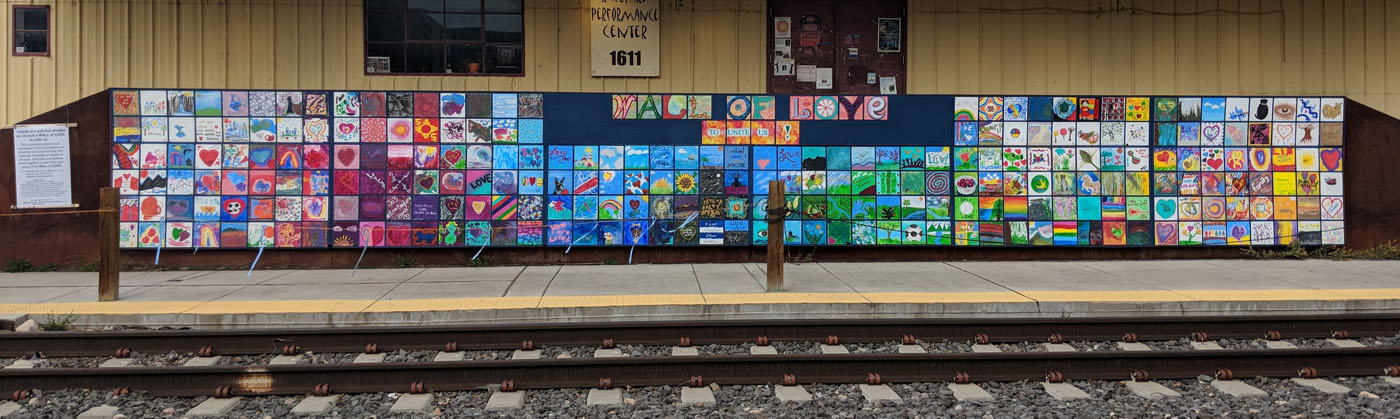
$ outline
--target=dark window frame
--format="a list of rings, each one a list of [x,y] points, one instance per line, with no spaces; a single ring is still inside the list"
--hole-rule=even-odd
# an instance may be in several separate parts
[[[486,3],[492,0],[480,0],[480,7],[475,11],[446,11],[446,3],[454,0],[444,0],[444,11],[424,11],[420,9],[409,9],[408,4],[411,0],[388,0],[388,2],[399,3],[399,10],[403,19],[401,41],[370,41],[370,22],[383,11],[372,11],[368,1],[363,3],[361,23],[363,27],[363,74],[367,76],[409,76],[524,77],[526,66],[525,47],[526,43],[525,18],[526,9],[524,0],[520,0],[518,12],[487,11]],[[371,48],[375,46],[402,47],[406,52],[407,48],[420,46],[439,47],[441,51],[439,58],[445,60],[449,49],[454,46],[480,47],[480,62],[483,68],[481,72],[473,73],[467,71],[434,73],[430,72],[393,72],[394,60],[404,60],[403,56],[391,57],[390,72],[369,72],[369,60]],[[481,19],[477,28],[480,40],[471,41],[449,40],[412,40],[410,34],[410,18],[415,13],[423,13],[443,15],[476,15]],[[489,15],[513,15],[519,17],[520,37],[519,42],[493,42],[487,40],[486,22]],[[519,63],[517,72],[485,72],[487,52],[500,47],[512,48],[517,51],[515,60]],[[445,70],[450,71],[450,67],[444,64]]]
[[[46,57],[51,55],[53,48],[52,38],[53,22],[51,7],[48,5],[35,5],[29,4],[21,5],[17,4],[12,6],[11,17],[11,31],[12,41],[10,47],[11,56],[30,57]],[[24,30],[20,29],[17,20],[19,15],[18,12],[23,9],[36,9],[43,10],[46,20],[46,29],[42,30]],[[18,52],[17,49],[21,33],[43,33],[45,40],[45,51],[41,52]]]

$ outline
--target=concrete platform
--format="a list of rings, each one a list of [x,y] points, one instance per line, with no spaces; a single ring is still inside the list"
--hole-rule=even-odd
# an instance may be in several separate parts
[[[131,325],[188,327],[422,325],[434,324],[796,318],[1030,317],[1242,315],[1400,312],[1400,261],[1260,260],[1166,260],[1162,261],[805,263],[786,265],[785,292],[763,293],[764,269],[757,264],[588,265],[298,271],[221,271],[123,272],[121,302],[96,302],[95,273],[64,272],[0,274],[0,311],[43,320],[56,313],[75,316],[77,327]]]

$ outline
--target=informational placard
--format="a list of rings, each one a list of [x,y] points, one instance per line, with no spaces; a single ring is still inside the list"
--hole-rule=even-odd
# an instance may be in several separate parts
[[[798,64],[796,67],[796,80],[799,82],[816,82],[816,69],[815,65],[806,65]]]
[[[817,89],[829,89],[833,88],[833,69],[828,67],[823,68],[815,68],[815,84]]]
[[[592,76],[659,77],[660,0],[591,0],[590,6]]]
[[[69,128],[63,125],[22,125],[14,127],[14,141],[16,208],[40,208],[73,207],[72,193],[71,158]]]

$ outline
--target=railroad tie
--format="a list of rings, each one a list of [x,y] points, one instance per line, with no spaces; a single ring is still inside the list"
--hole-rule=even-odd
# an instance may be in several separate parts
[[[1062,373],[1057,371],[1051,371],[1046,374],[1046,381],[1042,382],[1041,385],[1048,395],[1058,400],[1067,400],[1088,399],[1092,397],[1087,393],[1069,383],[1064,382],[1064,378]]]
[[[438,362],[444,362],[461,361],[465,360],[466,353],[464,351],[460,351],[450,352],[444,351],[436,354],[434,360]]]
[[[184,415],[185,417],[192,418],[210,418],[227,416],[237,405],[243,398],[237,397],[222,398],[212,397],[197,405]]]
[[[5,417],[18,411],[23,408],[19,403],[7,401],[7,402],[0,403],[0,417]]]
[[[119,413],[119,407],[103,404],[86,410],[78,415],[76,419],[110,419]]]
[[[610,377],[604,377],[599,379],[599,383],[597,388],[590,389],[587,396],[587,406],[618,406],[622,404],[623,398],[622,390],[619,388],[614,388]]]
[[[806,403],[812,401],[812,397],[808,391],[802,386],[797,384],[797,380],[795,374],[784,374],[782,382],[774,388],[774,396],[782,403]]]
[[[541,358],[540,350],[530,349],[532,350],[517,349],[512,353],[511,360],[537,360]]]
[[[1165,398],[1178,398],[1182,396],[1177,392],[1150,380],[1149,374],[1144,370],[1135,370],[1130,375],[1130,379],[1124,382],[1125,386],[1135,395],[1144,398],[1155,400]]]
[[[335,407],[342,396],[340,395],[314,396],[314,395],[305,398],[292,408],[290,412],[294,415],[304,416],[325,414]]]
[[[1330,338],[1325,340],[1327,343],[1335,347],[1342,348],[1359,348],[1367,346],[1360,342],[1351,339],[1339,338]]]

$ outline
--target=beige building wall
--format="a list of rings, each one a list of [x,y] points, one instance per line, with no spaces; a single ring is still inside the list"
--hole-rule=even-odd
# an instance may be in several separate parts
[[[735,0],[663,0],[661,78],[609,79],[590,77],[588,55],[587,0],[526,0],[526,75],[522,77],[423,76],[367,76],[363,74],[362,0],[0,0],[6,53],[0,64],[0,125],[13,123],[109,87],[293,89],[400,89],[404,90],[753,93],[766,92],[767,1]],[[908,0],[908,94],[1059,94],[1344,95],[1393,114],[1400,114],[1400,0],[1006,0],[960,1]],[[52,5],[51,57],[16,57],[9,55],[12,4]]]

